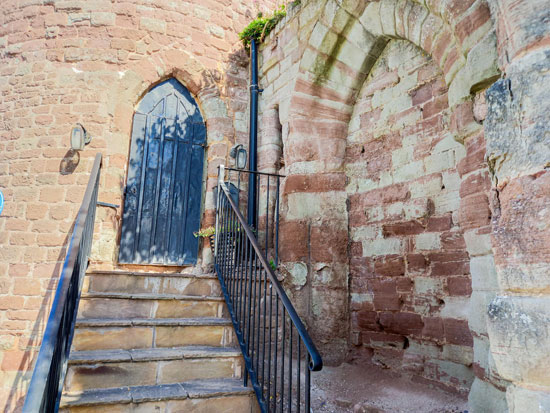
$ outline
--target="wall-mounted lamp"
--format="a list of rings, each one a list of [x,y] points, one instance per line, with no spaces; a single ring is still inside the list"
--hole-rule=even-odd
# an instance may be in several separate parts
[[[247,161],[247,152],[243,145],[241,144],[237,144],[232,147],[230,151],[230,157],[235,159],[235,167],[238,169],[243,169],[246,167]]]
[[[80,123],[78,123],[72,128],[70,141],[71,143],[71,149],[77,151],[83,150],[85,145],[89,144],[91,140],[91,137]]]

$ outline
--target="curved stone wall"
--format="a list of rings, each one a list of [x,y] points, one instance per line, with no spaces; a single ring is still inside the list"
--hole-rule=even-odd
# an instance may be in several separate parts
[[[208,159],[206,187],[213,188],[218,165],[226,160],[227,148],[236,141],[247,142],[248,59],[236,35],[260,10],[272,10],[275,2],[268,0],[253,3],[242,0],[224,1],[151,1],[70,0],[30,1],[6,0],[0,14],[0,186],[6,198],[6,206],[0,218],[0,354],[1,387],[0,402],[10,412],[21,404],[49,309],[63,257],[63,250],[84,190],[95,152],[102,152],[104,156],[99,201],[121,204],[127,164],[132,120],[135,105],[151,86],[169,77],[175,77],[195,95],[207,124]],[[111,268],[116,262],[121,207],[116,209],[99,207],[91,261],[98,267]],[[78,154],[69,151],[69,133],[75,123],[81,123],[93,137],[91,144]],[[213,223],[212,200],[209,192],[205,201],[202,226]],[[203,259],[208,260],[209,248],[204,248]]]

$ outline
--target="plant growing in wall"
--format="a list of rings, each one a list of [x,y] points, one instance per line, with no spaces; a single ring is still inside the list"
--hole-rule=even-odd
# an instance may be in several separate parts
[[[272,15],[268,17],[264,17],[262,13],[258,13],[257,18],[250,22],[239,35],[239,37],[246,49],[249,50],[251,39],[255,40],[259,43],[263,41],[264,39],[271,31],[286,15],[286,5],[282,5],[274,11]]]

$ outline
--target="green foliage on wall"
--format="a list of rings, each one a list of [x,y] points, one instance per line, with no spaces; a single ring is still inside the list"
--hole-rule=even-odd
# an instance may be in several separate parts
[[[285,5],[281,5],[280,8],[275,10],[271,16],[267,17],[263,17],[262,13],[259,13],[257,18],[250,22],[239,35],[239,37],[247,50],[250,46],[251,39],[255,39],[259,43],[263,41],[263,40],[277,24],[280,21],[286,16],[286,9]]]

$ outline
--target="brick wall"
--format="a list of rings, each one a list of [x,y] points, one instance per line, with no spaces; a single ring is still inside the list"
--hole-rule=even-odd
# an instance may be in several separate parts
[[[3,1],[0,23],[0,186],[7,200],[0,221],[0,359],[0,404],[10,411],[21,405],[29,381],[36,350],[39,345],[63,258],[63,249],[83,194],[94,155],[99,151],[104,155],[99,197],[101,201],[121,204],[134,107],[151,86],[168,77],[177,77],[195,96],[207,121],[208,139],[207,188],[214,187],[217,165],[226,159],[227,148],[236,140],[246,140],[248,58],[242,50],[237,34],[256,14],[255,6],[268,11],[275,3],[269,0],[252,3],[244,1],[193,1],[187,2],[149,1]],[[121,209],[99,208],[92,259],[98,267],[112,267],[116,261]],[[93,137],[91,144],[77,157],[69,153],[69,132],[76,122],[81,122]],[[211,193],[206,196],[204,226],[213,222]],[[204,259],[208,259],[209,249],[205,248]]]

